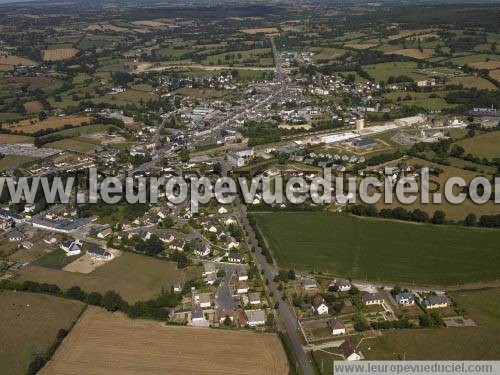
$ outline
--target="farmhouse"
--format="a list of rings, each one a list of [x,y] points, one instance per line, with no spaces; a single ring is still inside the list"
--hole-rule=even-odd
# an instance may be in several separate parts
[[[325,302],[324,298],[322,296],[318,295],[313,299],[312,310],[312,311],[320,315],[328,314],[328,308],[324,302]]]
[[[356,350],[356,348],[350,340],[345,340],[340,346],[341,350],[345,360],[350,361],[356,361],[361,359],[361,357]]]
[[[415,298],[414,294],[410,293],[400,293],[395,296],[396,301],[399,305],[410,306],[415,305]]]
[[[89,248],[87,250],[87,254],[89,254],[92,258],[93,259],[105,260],[109,260],[113,258],[112,254],[96,244],[90,244]]]
[[[431,296],[427,298],[424,300],[424,304],[427,309],[442,308],[448,307],[449,301],[446,296],[442,295],[439,296]]]
[[[81,249],[82,243],[78,240],[75,240],[71,241],[65,241],[61,243],[60,247],[62,250],[66,252],[66,256],[72,256],[81,254]]]
[[[384,298],[382,294],[380,293],[367,293],[362,296],[362,300],[365,305],[374,305],[378,304],[379,305],[383,304],[384,300]]]
[[[327,325],[332,335],[336,336],[337,335],[345,335],[346,333],[345,325],[338,319],[334,318],[327,321]]]
[[[258,326],[260,325],[264,325],[266,320],[266,315],[264,311],[262,310],[249,310],[245,311],[247,319],[247,324],[252,327]]]

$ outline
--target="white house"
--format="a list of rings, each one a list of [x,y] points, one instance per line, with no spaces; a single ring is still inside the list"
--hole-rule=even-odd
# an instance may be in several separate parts
[[[228,256],[228,261],[230,262],[237,263],[241,263],[242,261],[242,256],[239,252],[231,251]]]
[[[81,254],[81,248],[82,244],[79,240],[76,240],[72,241],[65,241],[61,243],[60,247],[62,250],[66,252],[66,256],[72,256]]]
[[[340,278],[334,280],[334,288],[339,291],[341,292],[345,292],[350,290],[351,288],[351,284],[349,280],[348,279]]]
[[[415,298],[414,294],[410,293],[400,293],[395,296],[396,302],[400,305],[407,306],[411,306],[415,305]]]
[[[218,209],[218,213],[220,214],[224,214],[228,213],[228,211],[225,207],[221,207]]]
[[[112,230],[111,228],[107,228],[101,231],[97,234],[97,237],[103,239],[112,234]]]
[[[196,303],[191,312],[191,323],[193,326],[208,327],[209,323],[205,318],[203,311],[200,305]]]
[[[247,293],[249,289],[248,285],[246,281],[239,281],[237,284],[236,288],[236,292],[239,294]]]
[[[316,295],[313,301],[312,308],[313,312],[315,312],[319,315],[329,314],[328,313],[328,308],[325,303],[325,301],[323,297],[319,295]]]
[[[204,244],[200,244],[199,247],[198,245],[194,251],[194,254],[198,256],[203,257],[207,256],[210,254],[211,250],[209,246]]]
[[[334,318],[327,321],[327,325],[332,335],[336,336],[337,335],[345,335],[346,333],[345,325],[338,319]]]
[[[356,348],[350,340],[345,340],[340,346],[340,348],[346,361],[357,361],[361,359],[361,357],[357,351],[356,352]]]
[[[27,203],[24,207],[24,213],[33,213],[35,211],[36,205],[37,204],[31,203]]]
[[[238,280],[240,281],[244,281],[248,280],[248,275],[246,271],[244,270],[242,270],[238,272]]]

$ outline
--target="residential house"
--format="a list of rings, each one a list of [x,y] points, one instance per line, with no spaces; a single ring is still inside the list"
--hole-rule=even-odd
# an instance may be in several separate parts
[[[328,313],[328,307],[325,303],[325,302],[324,298],[320,295],[316,295],[313,300],[312,307],[313,312],[315,312],[319,315],[329,314]]]
[[[242,257],[242,256],[239,252],[231,251],[228,256],[228,261],[230,262],[237,263],[241,263],[243,258]]]
[[[384,303],[384,296],[380,293],[366,293],[361,296],[361,299],[365,305],[365,306],[374,305],[380,305]]]
[[[64,251],[66,252],[66,256],[72,256],[81,254],[81,248],[82,244],[79,240],[75,240],[71,241],[65,241],[61,243],[60,248]]]
[[[236,292],[239,294],[247,293],[249,289],[249,287],[246,281],[239,281],[237,284],[236,288]]]
[[[242,270],[238,271],[238,280],[240,281],[244,281],[248,280],[248,275],[246,270]]]
[[[9,242],[17,242],[22,241],[25,237],[24,233],[21,232],[17,230],[12,230],[5,235]]]
[[[303,277],[301,281],[302,288],[307,291],[309,290],[313,290],[317,289],[317,284],[315,279],[311,277]]]
[[[42,240],[46,243],[46,244],[51,245],[56,243],[57,242],[57,238],[53,235],[49,235],[47,236]]]
[[[238,314],[235,310],[222,308],[218,311],[219,321],[222,324],[228,317],[233,323]]]
[[[194,251],[194,254],[200,257],[205,257],[209,255],[211,251],[210,247],[208,244],[202,243],[198,243]]]
[[[92,259],[97,260],[109,260],[113,258],[113,255],[100,246],[96,244],[90,244],[89,248],[88,248],[86,253],[90,255]]]
[[[246,311],[245,311],[247,319],[247,324],[252,327],[263,325],[265,324],[266,319],[266,315],[264,311],[262,310],[248,310]]]
[[[183,239],[177,239],[179,238],[172,240],[173,241],[169,244],[168,248],[173,251],[177,251],[182,252],[184,249],[185,244],[185,240]]]
[[[22,247],[26,249],[31,249],[33,247],[33,243],[29,241],[23,241],[21,244]]]
[[[205,278],[206,283],[209,285],[213,285],[217,279],[217,275],[214,273],[210,273],[212,274],[208,274]]]
[[[200,305],[199,304],[195,304],[192,309],[191,314],[191,324],[194,326],[198,326],[205,327],[209,326],[209,322],[207,321],[205,317],[202,309]]]
[[[102,238],[103,239],[112,234],[112,229],[110,228],[106,228],[98,233],[97,236],[98,238]]]
[[[335,290],[342,292],[345,292],[350,290],[351,288],[351,283],[348,279],[340,278],[334,280],[334,286]]]
[[[249,301],[250,305],[257,305],[261,304],[261,297],[259,292],[255,292],[253,293],[249,293],[248,298],[249,296]]]
[[[37,204],[31,203],[27,203],[26,205],[25,203],[24,209],[24,213],[33,213],[35,211],[36,205]]]
[[[183,288],[182,284],[179,282],[177,282],[173,284],[173,291],[176,292],[181,292]]]
[[[339,319],[335,318],[334,318],[327,321],[327,325],[332,335],[336,336],[337,335],[345,335],[346,333],[346,329],[344,324]]]
[[[356,348],[350,340],[346,340],[339,347],[341,350],[345,360],[348,361],[357,361],[361,359],[361,357],[357,351],[356,352]]]
[[[449,305],[449,301],[447,297],[444,295],[440,295],[436,296],[430,296],[425,299],[424,302],[426,309],[445,308]]]
[[[217,272],[216,264],[212,262],[204,262],[203,265],[203,269],[202,276],[206,276],[212,274],[216,274]]]
[[[395,296],[395,297],[397,304],[407,306],[411,306],[415,305],[415,297],[413,293],[409,293],[405,292],[406,293],[400,293]]]
[[[211,306],[211,297],[210,293],[201,293],[199,294],[195,294],[194,298],[196,303],[203,308],[210,308]]]

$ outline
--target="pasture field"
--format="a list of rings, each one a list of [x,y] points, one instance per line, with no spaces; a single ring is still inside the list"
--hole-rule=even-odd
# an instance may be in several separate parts
[[[374,281],[391,281],[410,284],[425,285],[449,285],[485,281],[498,280],[500,276],[500,260],[497,244],[500,239],[500,231],[450,226],[438,226],[353,217],[348,215],[320,212],[282,213],[255,213],[258,226],[279,266],[284,269],[295,268],[301,271],[320,271],[336,275]]]
[[[368,49],[377,46],[377,44],[375,43],[347,43],[343,45],[345,46],[343,47],[350,48],[360,50]]]
[[[13,124],[6,125],[7,128],[13,131],[17,131],[22,132],[28,134],[32,134],[37,132],[37,131],[51,128],[52,129],[58,129],[62,128],[66,125],[78,126],[86,122],[89,123],[90,118],[86,116],[76,116],[56,117],[52,116],[40,121],[37,119],[29,119],[23,120]]]
[[[78,152],[83,152],[83,153],[91,151],[96,147],[96,144],[91,143],[83,140],[79,138],[69,138],[61,140],[45,144],[44,147],[73,151]]]
[[[481,77],[467,76],[461,77],[456,77],[451,80],[449,84],[458,85],[462,84],[464,88],[475,88],[480,89],[495,90],[497,89],[495,85],[487,80]]]
[[[148,374],[186,374],[190,373],[205,374],[288,374],[288,366],[287,359],[278,337],[273,334],[260,334],[247,331],[217,330],[201,328],[160,325],[156,322],[141,320],[130,320],[120,313],[112,314],[100,308],[89,307],[85,312],[44,369],[40,374],[86,373],[113,374],[119,373],[124,374],[143,373],[145,368]]]
[[[257,49],[238,51],[234,51],[218,54],[208,56],[203,60],[203,64],[210,65],[226,65],[233,64],[236,66],[272,66],[273,64],[272,52],[270,48],[255,48]]]
[[[0,56],[0,67],[3,67],[3,69],[8,70],[12,69],[14,66],[19,65],[34,66],[38,65],[37,63],[29,59],[17,56],[12,55],[8,55],[6,56]]]
[[[496,69],[491,71],[490,70],[489,76],[498,81],[500,81],[500,69]]]
[[[0,171],[11,170],[9,169],[14,169],[23,165],[24,164],[34,161],[36,159],[29,157],[25,156],[7,155],[2,158],[0,158]]]
[[[454,64],[463,65],[468,65],[475,66],[476,64],[491,61],[500,61],[500,57],[499,55],[489,54],[472,54],[474,55],[469,55],[457,57],[454,57],[450,59]]]
[[[446,92],[436,92],[432,93],[426,92],[410,92],[396,91],[384,94],[384,98],[391,99],[395,103],[408,106],[414,105],[425,109],[430,111],[435,110],[441,110],[444,108],[454,107],[456,105],[448,104],[444,98],[446,96]],[[437,97],[430,97],[431,94],[437,94]],[[410,100],[405,99],[407,95],[411,96]],[[401,101],[397,101],[398,98],[404,99]]]
[[[464,148],[466,154],[469,153],[477,157],[491,159],[500,158],[500,134],[499,130],[494,132],[488,133],[478,135],[472,138],[468,138],[461,140],[456,143]]]
[[[125,253],[92,272],[88,274],[82,274],[33,265],[25,267],[20,270],[20,279],[57,284],[62,289],[66,289],[72,286],[77,285],[87,292],[97,291],[103,293],[110,290],[117,291],[128,303],[133,303],[139,300],[146,300],[152,298],[160,293],[162,287],[168,288],[175,282],[181,282],[201,276],[201,270],[197,267],[191,267],[186,270],[177,270],[176,263],[161,260],[129,252]]]
[[[228,91],[224,90],[205,89],[189,88],[181,88],[174,91],[178,94],[189,96],[195,98],[219,98],[224,96],[228,94]]]
[[[85,305],[79,302],[46,295],[4,291],[0,295],[0,366],[2,373],[14,375],[26,374],[34,354],[46,352],[55,341],[59,329],[69,329],[82,311]]]
[[[500,335],[500,288],[469,291],[462,291],[450,293],[450,295],[460,308],[465,309],[465,315],[475,321],[478,326],[472,327],[401,330],[386,331],[382,336],[364,341],[359,348],[369,360],[386,360],[403,359],[403,349],[406,360],[498,360],[500,356],[500,347],[497,342]]]
[[[422,80],[427,78],[424,74],[416,72],[417,67],[417,63],[409,61],[403,62],[391,62],[369,65],[363,66],[363,69],[376,81],[387,81],[390,76],[396,77],[402,75],[408,76],[414,80]]]
[[[97,124],[88,125],[75,128],[65,129],[51,134],[54,135],[60,135],[64,137],[68,137],[75,136],[73,137],[83,136],[95,133],[104,132],[112,128],[118,130],[118,127],[113,125]]]
[[[44,61],[60,61],[69,59],[76,55],[78,52],[78,50],[74,48],[56,48],[58,49],[53,49],[43,50],[42,53],[42,57]]]

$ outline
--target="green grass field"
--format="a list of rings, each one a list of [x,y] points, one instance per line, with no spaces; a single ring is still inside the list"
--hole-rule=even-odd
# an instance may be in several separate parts
[[[74,151],[79,152],[88,152],[94,149],[96,145],[92,143],[86,142],[79,138],[69,138],[61,140],[45,144],[44,147]]]
[[[5,374],[16,375],[26,374],[29,366],[35,354],[44,354],[55,341],[59,329],[69,329],[84,308],[84,304],[79,302],[46,295],[10,292],[0,292],[0,373]]]
[[[55,284],[64,289],[77,285],[87,292],[97,291],[103,293],[109,290],[113,290],[117,292],[126,300],[131,303],[141,300],[147,300],[159,294],[162,287],[169,288],[174,282],[184,282],[190,279],[201,277],[200,267],[191,267],[185,270],[178,270],[175,263],[133,253],[127,252],[107,263],[88,274],[84,274],[33,265],[22,268],[20,280],[28,280],[51,283]]]
[[[472,138],[467,138],[456,143],[464,148],[466,153],[470,153],[475,156],[482,158],[492,159],[496,158],[500,158],[500,131],[493,132],[479,135]]]
[[[392,360],[403,359],[403,355],[408,360],[498,360],[500,356],[500,347],[497,342],[500,335],[500,289],[485,289],[483,290],[456,292],[450,294],[459,307],[465,309],[466,315],[474,320],[478,326],[474,327],[423,329],[385,331],[382,336],[372,340],[366,340],[359,347],[368,360]]]
[[[448,226],[438,226],[396,222],[376,219],[364,219],[343,215],[320,212],[312,213],[302,212],[300,213],[265,213],[255,214],[258,225],[266,240],[279,266],[283,268],[294,268],[304,271],[320,271],[336,275],[375,281],[389,281],[422,285],[447,285],[496,280],[500,279],[500,258],[497,245],[500,240],[500,231]]]
[[[64,268],[68,264],[79,258],[81,255],[70,256],[66,256],[66,253],[61,249],[57,249],[49,253],[36,260],[33,264],[35,265],[49,268],[60,269]]]
[[[390,76],[396,77],[397,76],[404,75],[409,77],[417,81],[427,79],[426,75],[414,72],[417,67],[417,63],[409,61],[403,62],[390,62],[363,66],[363,69],[376,81],[387,81]]]

